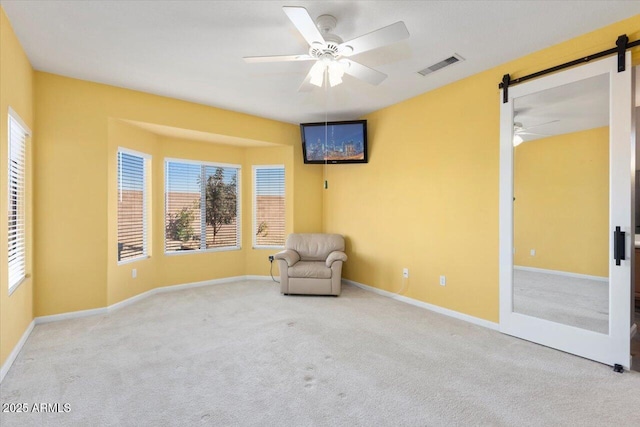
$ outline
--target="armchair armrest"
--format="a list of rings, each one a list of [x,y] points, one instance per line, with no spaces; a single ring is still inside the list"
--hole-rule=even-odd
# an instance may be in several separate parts
[[[326,266],[329,267],[336,261],[340,261],[344,262],[347,260],[347,256],[344,252],[340,251],[334,251],[329,254],[329,255],[326,260]]]
[[[296,251],[289,249],[287,249],[282,251],[275,254],[275,259],[281,260],[285,260],[286,261],[288,266],[290,267],[296,263],[300,260],[300,256]]]

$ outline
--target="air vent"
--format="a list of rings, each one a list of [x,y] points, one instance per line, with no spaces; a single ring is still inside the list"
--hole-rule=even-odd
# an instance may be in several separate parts
[[[425,76],[446,67],[456,63],[465,60],[457,54],[454,55],[444,60],[430,66],[422,70],[418,71],[419,74]]]

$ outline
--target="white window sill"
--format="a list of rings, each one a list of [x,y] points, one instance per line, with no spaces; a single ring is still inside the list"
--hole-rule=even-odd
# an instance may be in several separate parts
[[[19,287],[26,279],[30,277],[30,275],[25,275],[23,278],[14,285],[8,289],[8,296],[11,296]]]
[[[120,261],[119,260],[117,264],[118,266],[123,265],[130,264],[134,262],[142,261],[148,259],[150,259],[150,256],[146,255],[142,256],[141,256],[133,258]]]
[[[238,251],[242,249],[241,247],[225,247],[223,248],[211,248],[207,249],[187,250],[164,252],[164,255],[169,256],[176,256],[192,254],[213,253],[217,252],[221,252]]]

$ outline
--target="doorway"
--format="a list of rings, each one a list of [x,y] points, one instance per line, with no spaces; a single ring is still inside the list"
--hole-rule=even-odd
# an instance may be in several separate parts
[[[630,300],[635,228],[632,212],[635,149],[632,145],[632,86],[630,56],[628,52],[626,72],[617,72],[617,57],[604,59],[508,88],[508,102],[501,104],[500,193],[500,331],[508,334],[607,364],[630,368],[630,326],[633,322]]]

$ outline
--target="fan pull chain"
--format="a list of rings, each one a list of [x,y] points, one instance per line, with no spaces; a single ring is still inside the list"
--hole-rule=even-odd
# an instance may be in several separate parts
[[[328,80],[328,67],[325,67],[324,73],[325,99],[325,129],[324,152],[324,160],[325,160],[323,169],[324,187],[325,190],[328,189],[327,170],[327,166],[328,162],[327,157],[328,132],[328,108],[329,102],[328,98],[329,94],[328,89],[329,89]]]

